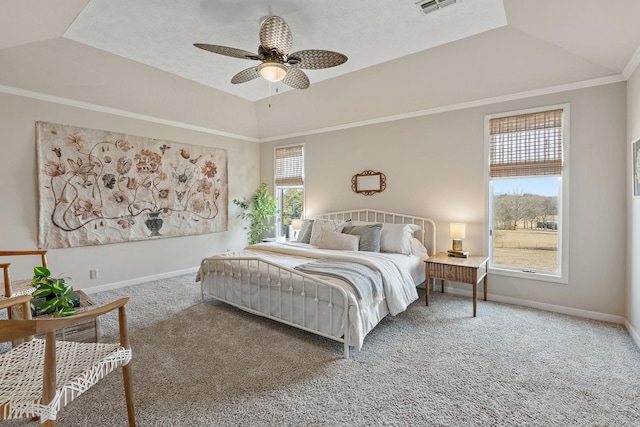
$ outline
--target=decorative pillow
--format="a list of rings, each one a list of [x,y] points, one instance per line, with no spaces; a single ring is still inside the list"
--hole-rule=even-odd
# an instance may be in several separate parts
[[[317,244],[318,248],[324,249],[343,250],[358,251],[360,236],[347,234],[325,230],[322,234]]]
[[[340,233],[344,226],[345,222],[336,220],[318,220],[320,219],[314,221],[309,243],[312,245],[317,246],[318,242],[325,231],[331,231]]]
[[[349,225],[356,226],[368,225],[375,224],[375,222],[359,221],[350,219],[349,221]]]
[[[379,222],[378,224],[374,224],[355,226],[348,225],[343,228],[342,232],[346,234],[356,235],[360,236],[359,245],[359,251],[380,252],[380,243],[383,224]]]
[[[309,243],[310,241],[314,220],[308,219],[304,219],[296,241],[300,243]]]
[[[408,255],[411,254],[411,240],[414,232],[420,230],[420,226],[413,224],[390,224],[384,223],[382,228],[380,250],[382,252],[399,253]]]

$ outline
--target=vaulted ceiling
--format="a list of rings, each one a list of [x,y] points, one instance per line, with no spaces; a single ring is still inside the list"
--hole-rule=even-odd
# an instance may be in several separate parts
[[[0,83],[6,93],[17,89],[135,113],[256,140],[265,140],[434,109],[518,93],[624,80],[638,62],[640,1],[634,0],[603,1],[590,0],[461,0],[425,15],[413,0],[352,2],[337,0],[312,1],[274,0],[259,3],[251,0],[89,0],[21,0],[0,0]],[[258,62],[218,55],[192,47],[195,42],[222,45],[257,52],[260,20],[267,15],[279,15],[287,21],[293,33],[293,50],[324,49],[340,52],[350,57],[345,64],[327,70],[308,70],[311,86],[305,90],[293,90],[281,83],[269,84],[260,78],[240,85],[229,84],[232,75]]]

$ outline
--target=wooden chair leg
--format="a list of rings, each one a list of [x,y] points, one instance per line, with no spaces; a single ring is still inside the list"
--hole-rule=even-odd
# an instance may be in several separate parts
[[[128,415],[129,427],[135,427],[135,418],[133,400],[132,382],[131,365],[131,361],[128,364],[122,367],[126,402]]]
[[[56,355],[56,330],[47,332],[46,337],[43,376],[43,388],[42,403],[45,405],[49,405],[52,401],[55,395],[56,389],[56,362],[57,364]],[[55,420],[47,420],[42,424],[47,427],[55,427]]]

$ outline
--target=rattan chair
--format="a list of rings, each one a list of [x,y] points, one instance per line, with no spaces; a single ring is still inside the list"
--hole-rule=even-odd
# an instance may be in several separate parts
[[[7,262],[3,263],[0,263],[0,268],[3,268],[4,286],[4,297],[11,297],[21,295],[31,294],[34,289],[30,284],[31,283],[32,271],[31,271],[22,275],[29,278],[15,280],[11,280],[9,269],[11,262]],[[40,266],[47,267],[46,250],[31,250],[29,251],[0,251],[0,260],[6,260],[7,258],[16,257],[31,256],[35,259],[38,255],[40,259],[40,264],[35,264],[32,266]]]
[[[22,306],[26,319],[0,320],[0,342],[4,342],[25,339],[22,344],[0,355],[0,419],[38,418],[46,426],[54,426],[58,411],[75,399],[117,368],[122,367],[129,426],[135,426],[130,362],[132,355],[129,342],[125,310],[125,305],[129,299],[124,298],[82,313],[63,318],[32,319],[29,308],[30,294],[11,298],[0,298],[0,309],[16,306]],[[114,310],[118,308],[120,342],[115,344],[56,341],[56,330],[75,325]],[[46,339],[32,339],[36,334],[46,334]]]

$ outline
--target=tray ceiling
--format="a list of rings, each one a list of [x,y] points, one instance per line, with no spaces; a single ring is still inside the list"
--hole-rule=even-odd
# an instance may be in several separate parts
[[[462,0],[425,15],[413,0],[370,0],[366,2],[327,0],[320,2],[285,0],[258,2],[251,0],[183,0],[178,2],[167,0],[91,0],[67,30],[64,37],[180,76],[253,101],[264,98],[277,89],[281,92],[293,90],[280,83],[270,85],[262,79],[236,85],[229,83],[234,74],[259,62],[221,56],[192,47],[195,42],[222,45],[257,52],[259,27],[262,17],[277,14],[286,20],[293,32],[293,50],[322,49],[337,51],[348,56],[348,62],[332,69],[307,71],[311,84],[471,36],[506,25],[507,21],[502,0]]]

